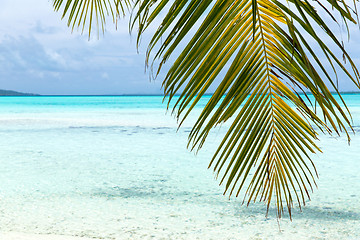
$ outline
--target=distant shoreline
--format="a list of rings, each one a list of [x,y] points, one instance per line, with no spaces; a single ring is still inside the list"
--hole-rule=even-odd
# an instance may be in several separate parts
[[[19,92],[11,90],[8,90],[0,89],[0,96],[39,96],[38,94],[28,93]]]

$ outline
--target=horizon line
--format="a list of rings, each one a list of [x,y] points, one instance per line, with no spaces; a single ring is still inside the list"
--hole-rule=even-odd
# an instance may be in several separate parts
[[[104,96],[110,96],[108,97],[115,96],[160,96],[165,97],[165,95],[163,94],[142,94],[138,93],[140,94],[32,94],[26,95],[28,94],[20,95],[0,95],[0,97],[67,97],[65,96],[74,97],[82,97],[80,96],[86,97],[97,96],[99,97]],[[360,93],[360,91],[341,91],[338,93],[343,94],[356,94]],[[207,93],[203,95],[206,96],[210,96],[214,94],[215,93]],[[337,92],[331,90],[331,94],[337,94]],[[309,92],[305,92],[310,95],[313,93]],[[182,94],[177,94],[174,96],[179,96]],[[305,93],[300,93],[298,94],[304,95]],[[224,96],[226,95],[225,93]]]

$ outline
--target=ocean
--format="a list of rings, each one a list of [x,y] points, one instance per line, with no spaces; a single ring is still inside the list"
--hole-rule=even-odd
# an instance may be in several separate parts
[[[0,97],[0,233],[10,232],[84,237],[99,239],[360,239],[360,94],[344,94],[344,98],[352,112],[355,134],[351,134],[350,146],[344,133],[341,137],[321,134],[319,144],[323,152],[312,156],[318,172],[317,187],[301,211],[295,205],[292,222],[286,215],[278,221],[274,207],[266,218],[266,206],[262,203],[254,203],[247,207],[242,204],[242,198],[223,196],[224,186],[220,186],[208,164],[221,138],[226,131],[227,125],[214,129],[203,148],[196,154],[187,150],[187,138],[197,114],[210,97],[205,97],[187,122],[178,130],[176,120],[166,108],[162,96],[64,96]]]

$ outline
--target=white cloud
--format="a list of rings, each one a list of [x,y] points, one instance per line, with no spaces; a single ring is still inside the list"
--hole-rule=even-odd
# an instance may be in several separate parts
[[[62,56],[58,53],[55,51],[51,49],[49,49],[45,50],[45,51],[48,57],[59,65],[59,67],[61,67],[65,69],[67,69],[67,63],[63,56]]]

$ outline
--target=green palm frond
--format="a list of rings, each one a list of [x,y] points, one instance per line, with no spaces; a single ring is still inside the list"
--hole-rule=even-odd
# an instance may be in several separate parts
[[[72,28],[73,31],[76,28],[81,28],[82,33],[87,25],[88,29],[89,38],[94,24],[96,24],[96,28],[98,31],[98,36],[100,28],[104,33],[105,29],[106,21],[107,16],[111,16],[113,22],[115,23],[117,19],[121,16],[125,14],[126,10],[130,8],[130,0],[64,0],[53,0],[53,6],[55,11],[62,11],[62,18],[67,17],[68,18],[67,25]]]
[[[183,49],[168,72],[163,83],[165,93],[171,102],[176,93],[181,94],[175,103],[176,116],[183,122],[216,79],[221,79],[214,93],[201,113],[189,136],[189,145],[193,148],[201,148],[211,129],[226,121],[231,121],[231,125],[211,161],[210,165],[221,178],[220,183],[225,183],[225,192],[238,196],[243,188],[247,204],[258,199],[265,202],[269,206],[274,197],[277,208],[277,213],[280,218],[285,204],[290,214],[294,201],[301,206],[309,196],[309,190],[313,188],[316,171],[309,154],[320,150],[314,142],[317,138],[316,129],[330,133],[344,131],[348,137],[347,128],[351,127],[347,108],[343,109],[333,96],[324,82],[325,78],[337,91],[337,85],[332,76],[336,76],[337,71],[341,71],[359,87],[359,72],[341,43],[318,14],[314,4],[324,9],[329,16],[336,21],[334,13],[340,13],[343,23],[355,22],[351,8],[343,1],[328,1],[327,6],[323,5],[318,1],[313,2],[293,0],[287,1],[287,5],[275,0],[269,1],[194,0],[190,1],[146,0],[136,2],[137,10],[134,21],[139,23],[139,37],[154,20],[163,16],[163,20],[150,42],[147,54],[147,63],[152,59],[160,61],[158,71],[178,48]],[[330,49],[319,35],[320,27],[337,49]],[[322,112],[323,118],[316,116],[316,106],[312,107],[306,92],[310,92],[318,109]],[[339,50],[350,67],[350,71],[334,53]],[[322,51],[323,59],[319,59],[315,46]],[[331,67],[330,71],[324,66],[327,62]],[[304,91],[305,95],[298,94],[296,90]]]
[[[321,151],[315,142],[317,138],[317,131],[339,134],[343,130],[349,139],[348,129],[352,129],[350,114],[338,90],[337,78],[340,73],[353,81],[356,86],[360,87],[358,70],[344,47],[318,12],[319,9],[336,24],[345,26],[349,33],[349,24],[357,24],[356,0],[351,7],[346,0],[309,1],[305,0],[270,1],[261,0],[188,0],[137,0],[133,2],[126,0],[69,0],[65,1],[54,0],[54,10],[64,9],[63,17],[68,16],[68,26],[84,28],[88,21],[90,35],[93,20],[97,22],[97,28],[104,30],[106,15],[111,15],[114,20],[129,7],[134,9],[133,18],[130,24],[131,28],[138,28],[138,41],[149,26],[161,21],[149,44],[146,59],[147,66],[159,62],[157,74],[171,56],[177,56],[163,82],[164,91],[170,102],[175,101],[174,110],[181,125],[211,86],[216,85],[216,89],[199,116],[189,136],[189,145],[192,150],[201,148],[210,132],[215,127],[225,122],[230,122],[227,132],[211,160],[210,165],[225,186],[225,193],[238,196],[242,193],[247,204],[257,200],[264,201],[269,208],[272,201],[276,203],[278,217],[281,217],[284,208],[288,209],[291,218],[291,210],[295,201],[301,208],[314,186],[317,173],[310,154]],[[328,84],[335,90],[340,98],[340,104],[331,93]],[[173,99],[176,94],[180,94],[177,100]]]

